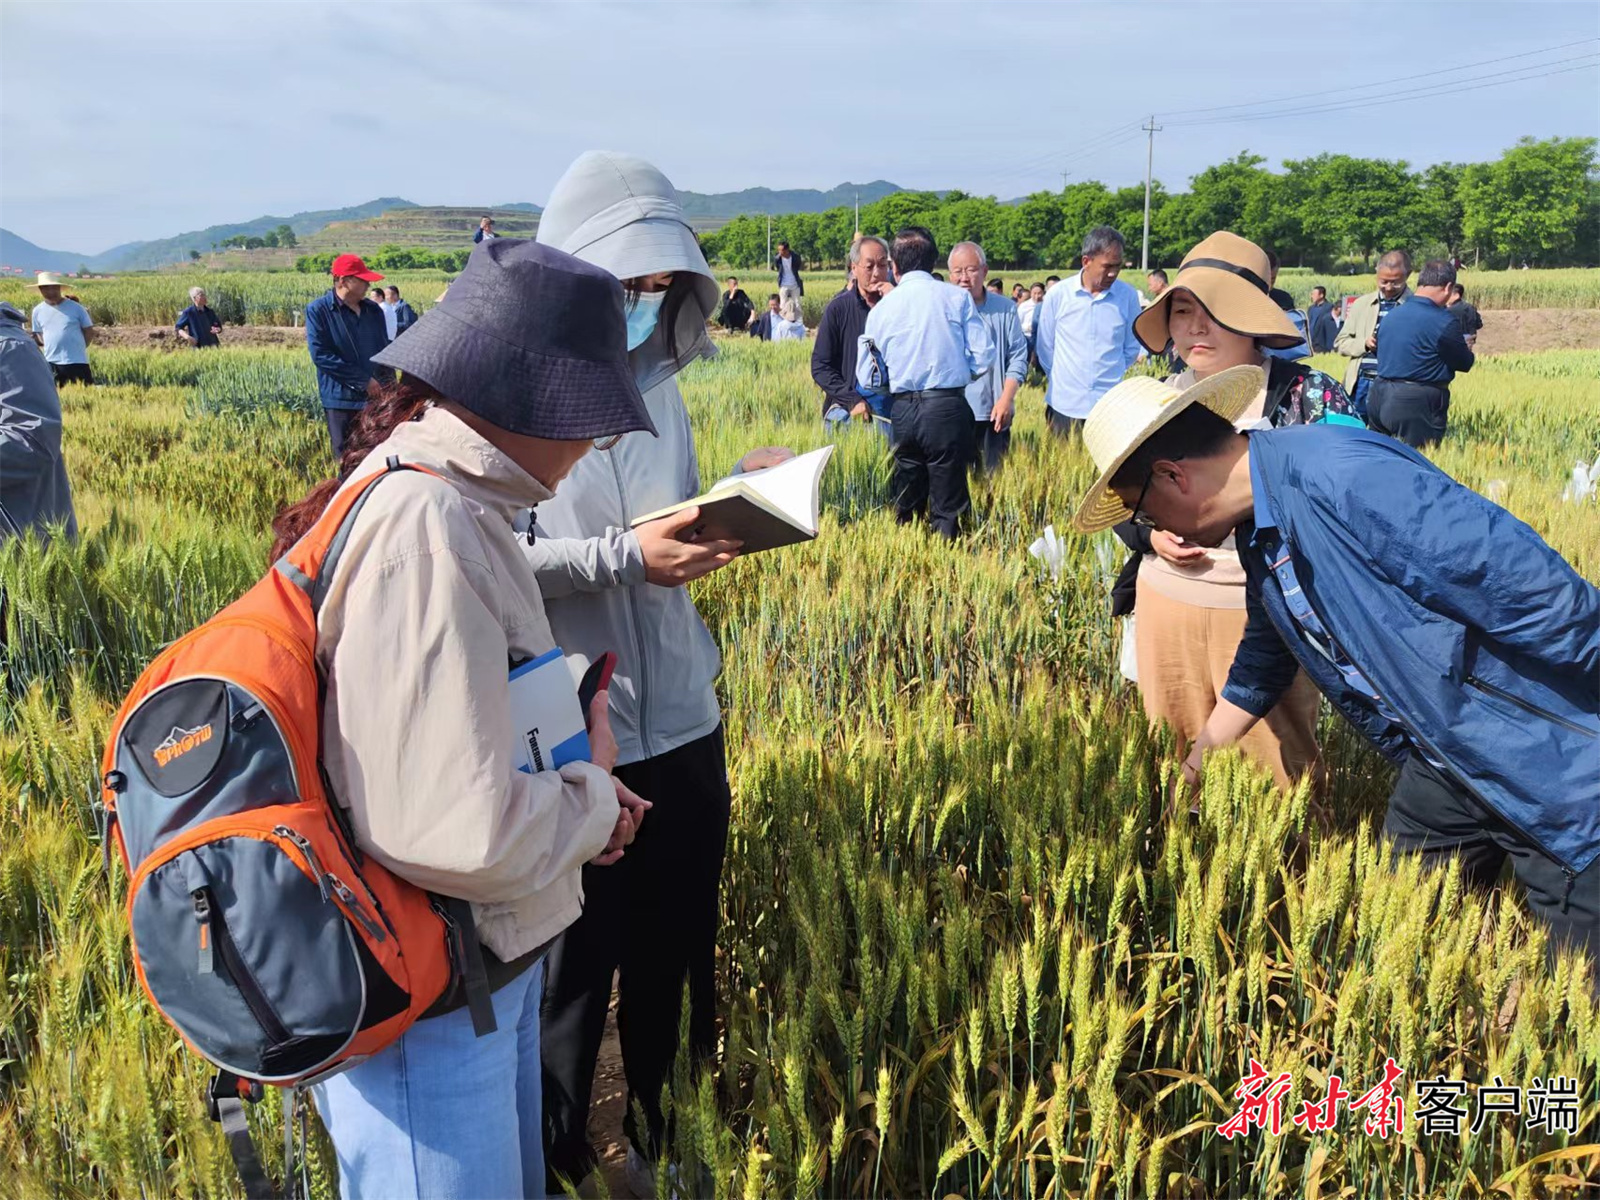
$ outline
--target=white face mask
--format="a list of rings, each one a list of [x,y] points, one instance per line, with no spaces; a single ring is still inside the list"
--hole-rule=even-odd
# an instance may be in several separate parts
[[[658,323],[661,307],[668,292],[662,291],[638,294],[627,314],[628,346],[630,351],[643,344],[648,339]]]

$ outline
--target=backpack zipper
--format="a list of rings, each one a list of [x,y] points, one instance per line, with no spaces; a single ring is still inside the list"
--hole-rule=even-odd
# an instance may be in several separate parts
[[[1519,697],[1506,690],[1469,674],[1465,680],[1467,686],[1511,704],[1530,714],[1541,718],[1577,734],[1591,738],[1595,738],[1600,735],[1573,722]]]
[[[382,942],[387,937],[385,929],[368,914],[353,890],[330,871],[323,869],[309,840],[285,824],[278,824],[271,833],[290,842],[297,847],[305,858],[307,865],[316,881],[324,901],[328,902],[332,895],[336,895],[351,918],[357,920],[375,941]]]
[[[202,926],[202,941],[208,933],[225,972],[267,1037],[276,1045],[282,1045],[291,1040],[291,1036],[247,969],[221,913],[210,905],[210,887],[203,887],[193,892],[196,919]],[[202,964],[209,956],[209,951],[202,948]]]

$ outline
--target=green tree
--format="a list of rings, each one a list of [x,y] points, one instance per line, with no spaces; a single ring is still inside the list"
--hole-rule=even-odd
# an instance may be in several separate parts
[[[1318,202],[1307,207],[1302,217],[1307,235],[1340,249],[1358,252],[1366,262],[1379,250],[1410,249],[1417,243],[1421,221],[1422,198],[1419,183],[1404,161],[1358,158],[1346,155],[1324,155],[1313,161],[1308,173]]]
[[[1263,177],[1269,174],[1260,166],[1266,159],[1243,150],[1232,159],[1205,169],[1191,178],[1189,199],[1182,209],[1183,226],[1180,239],[1187,248],[1214,232],[1227,230],[1246,237],[1251,237],[1245,218],[1246,209],[1252,197],[1261,189]]]
[[[197,249],[191,249],[189,252],[189,257],[191,262],[197,262],[202,258],[200,251]]]
[[[1595,167],[1596,139],[1580,137],[1539,140],[1526,136],[1494,162],[1470,172],[1462,187],[1463,222],[1466,238],[1508,259],[1508,265],[1554,258],[1574,248]]]
[[[1437,163],[1427,168],[1421,177],[1420,230],[1421,241],[1427,245],[1442,247],[1447,257],[1455,257],[1466,245],[1463,198],[1464,182],[1469,168],[1463,164]]]
[[[276,236],[276,243],[279,247],[288,248],[294,248],[297,244],[297,238],[291,226],[286,223],[282,223],[273,232]]]

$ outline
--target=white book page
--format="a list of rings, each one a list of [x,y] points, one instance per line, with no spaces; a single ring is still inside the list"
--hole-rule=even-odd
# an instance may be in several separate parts
[[[820,477],[835,448],[828,446],[799,456],[776,466],[727,477],[716,484],[711,490],[717,492],[736,487],[747,488],[790,519],[794,524],[812,534],[817,532],[820,515],[819,501]]]

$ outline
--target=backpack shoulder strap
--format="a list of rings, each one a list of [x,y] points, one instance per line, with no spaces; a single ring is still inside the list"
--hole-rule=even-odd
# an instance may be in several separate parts
[[[319,612],[358,515],[377,484],[399,471],[413,471],[438,477],[437,473],[422,467],[402,463],[397,456],[389,456],[382,470],[370,473],[336,495],[322,515],[300,540],[274,564],[274,568],[309,596],[314,617]]]

